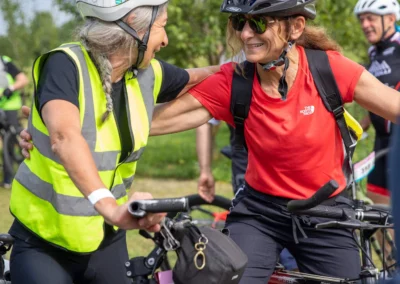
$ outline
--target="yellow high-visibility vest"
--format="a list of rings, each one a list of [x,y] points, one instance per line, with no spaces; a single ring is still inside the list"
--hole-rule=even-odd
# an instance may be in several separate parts
[[[22,163],[13,181],[10,208],[12,214],[26,227],[36,235],[50,243],[74,252],[83,253],[89,253],[94,251],[98,248],[104,237],[104,220],[74,184],[57,156],[52,152],[48,130],[41,119],[38,107],[34,99],[28,126],[29,131],[32,136],[34,147],[30,154],[31,158]],[[33,75],[36,88],[43,65],[50,53],[62,51],[70,57],[77,67],[79,83],[79,109],[82,135],[88,144],[102,181],[109,188],[119,204],[127,202],[127,192],[133,181],[137,162],[146,146],[154,107],[161,88],[162,78],[162,70],[160,64],[157,60],[152,60],[148,69],[140,70],[135,79],[129,71],[125,76],[127,113],[133,148],[126,159],[120,163],[121,149],[121,142],[116,120],[112,113],[103,124],[101,118],[106,109],[106,98],[98,72],[87,51],[78,43],[70,43],[61,46],[39,57],[34,64]]]

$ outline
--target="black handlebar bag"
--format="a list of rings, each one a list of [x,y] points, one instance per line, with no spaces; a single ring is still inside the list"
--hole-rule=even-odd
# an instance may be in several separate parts
[[[238,284],[243,274],[248,260],[245,254],[227,234],[227,230],[223,232],[209,227],[197,227],[193,225],[186,228],[181,235],[176,237],[180,242],[181,247],[176,250],[178,259],[173,271],[173,276],[174,284]]]

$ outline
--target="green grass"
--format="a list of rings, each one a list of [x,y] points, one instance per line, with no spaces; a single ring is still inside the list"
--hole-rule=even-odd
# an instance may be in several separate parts
[[[190,179],[194,179],[198,177],[199,173],[196,150],[196,138],[195,129],[181,133],[161,136],[150,137],[145,151],[141,159],[138,163],[138,167],[136,175],[142,177],[161,178]],[[229,182],[231,180],[230,167],[230,161],[218,152],[221,148],[229,144],[229,130],[224,122],[218,132],[216,138],[215,149],[213,157],[213,174],[217,180]]]

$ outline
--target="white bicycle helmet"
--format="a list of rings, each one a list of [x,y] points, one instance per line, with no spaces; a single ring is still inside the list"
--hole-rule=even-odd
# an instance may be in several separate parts
[[[137,68],[143,60],[150,34],[150,30],[156,18],[157,12],[160,5],[165,4],[169,0],[76,0],[77,6],[83,17],[94,17],[107,22],[114,22],[122,29],[133,37],[138,43],[138,55],[136,64],[131,67],[131,69],[137,76]],[[135,30],[127,24],[121,20],[127,14],[134,9],[143,6],[152,6],[153,8],[150,24],[142,39],[140,38]]]
[[[145,6],[159,6],[169,1],[167,0],[76,0],[77,6],[81,13],[85,17],[93,17],[98,18],[104,21],[112,22],[120,19],[126,15],[132,10],[138,7]]]
[[[400,8],[399,4],[397,0],[359,0],[356,5],[354,9],[354,14],[357,16],[363,13],[371,13],[379,15],[395,14],[397,20],[400,20]]]

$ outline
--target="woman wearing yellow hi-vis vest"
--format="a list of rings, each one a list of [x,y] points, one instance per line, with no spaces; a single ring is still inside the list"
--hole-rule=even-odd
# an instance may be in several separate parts
[[[164,27],[167,22],[166,0],[131,0],[125,1],[105,0],[101,1],[77,0],[77,5],[86,20],[79,32],[79,42],[65,44],[39,57],[34,63],[33,74],[35,85],[35,95],[28,126],[34,146],[28,159],[21,164],[12,185],[10,211],[16,217],[9,233],[16,238],[11,257],[11,276],[13,284],[42,283],[70,284],[87,283],[130,283],[125,276],[124,262],[128,260],[125,230],[142,228],[152,231],[158,230],[163,214],[153,214],[141,219],[132,218],[127,211],[127,191],[132,184],[138,160],[146,145],[155,102],[165,102],[173,99],[210,74],[217,71],[218,67],[184,70],[154,59],[154,54],[169,43]],[[149,193],[134,193],[129,200],[151,198]]]

